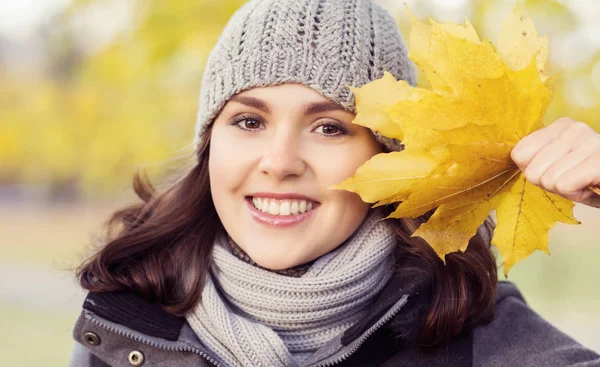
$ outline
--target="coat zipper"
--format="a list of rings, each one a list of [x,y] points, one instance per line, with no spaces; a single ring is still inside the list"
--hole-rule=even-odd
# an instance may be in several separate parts
[[[92,323],[101,327],[111,332],[124,336],[137,342],[143,343],[151,346],[157,348],[169,351],[179,352],[183,351],[187,352],[191,352],[201,356],[204,359],[213,365],[217,367],[224,367],[208,354],[196,348],[191,347],[187,346],[168,346],[162,345],[151,340],[147,339],[126,331],[121,330],[111,325],[106,324],[98,320],[92,316],[88,313],[85,317],[89,318]]]
[[[407,302],[408,295],[404,295],[401,299],[397,301],[391,309],[376,323],[364,333],[355,341],[355,345],[347,351],[341,355],[333,359],[326,360],[309,367],[330,367],[340,363],[348,358],[358,350],[366,340],[385,324],[398,314],[398,313]]]

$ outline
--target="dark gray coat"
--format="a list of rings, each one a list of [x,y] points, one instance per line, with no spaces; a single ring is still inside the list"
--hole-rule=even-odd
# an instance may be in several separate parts
[[[490,324],[478,327],[470,335],[443,346],[434,352],[424,353],[414,346],[413,340],[419,316],[425,303],[423,290],[428,286],[421,281],[392,278],[374,302],[369,316],[323,347],[307,362],[306,366],[456,366],[524,366],[574,366],[583,367],[600,366],[600,355],[585,348],[549,324],[528,307],[516,287],[508,282],[499,282],[496,304],[496,317]],[[76,344],[71,363],[72,367],[129,366],[185,367],[225,366],[216,356],[212,355],[197,337],[184,319],[170,315],[158,307],[145,302],[133,294],[111,292],[88,294],[73,332]]]

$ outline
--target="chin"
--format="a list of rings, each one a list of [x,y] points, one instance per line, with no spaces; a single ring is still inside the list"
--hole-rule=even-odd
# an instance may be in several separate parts
[[[287,269],[310,262],[312,259],[300,258],[278,258],[270,256],[263,257],[259,256],[253,256],[249,254],[253,261],[260,266],[270,270],[283,270]]]
[[[292,268],[296,266],[308,262],[306,261],[302,262],[287,260],[289,261],[283,261],[280,259],[256,259],[252,259],[260,266],[270,270],[282,270]]]

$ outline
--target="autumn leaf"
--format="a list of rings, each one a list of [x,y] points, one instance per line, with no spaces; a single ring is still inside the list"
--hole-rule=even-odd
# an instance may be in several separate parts
[[[495,232],[494,239],[495,244],[503,255],[505,275],[515,263],[528,256],[535,249],[541,250],[548,253],[548,231],[558,221],[569,223],[579,223],[572,217],[572,204],[560,196],[547,192],[525,180],[522,174],[515,179],[509,190],[505,193],[496,210],[498,219],[498,225]]]
[[[503,255],[505,276],[513,265],[538,249],[547,252],[548,230],[558,222],[578,223],[573,217],[571,201],[547,192],[528,182],[510,157],[511,150],[522,137],[542,127],[542,118],[552,98],[556,78],[543,74],[548,51],[547,39],[539,38],[531,20],[515,9],[503,23],[497,47],[486,39],[481,40],[469,22],[462,25],[418,21],[409,11],[411,30],[409,41],[409,56],[421,70],[429,82],[430,88],[413,87],[404,81],[396,81],[390,73],[360,88],[352,88],[356,98],[357,116],[354,122],[372,129],[386,136],[401,139],[405,147],[404,151],[378,154],[361,166],[352,177],[332,188],[358,193],[363,200],[377,206],[399,203],[390,218],[417,217],[435,208],[433,215],[412,235],[424,238],[443,260],[448,253],[466,250],[469,241],[492,210],[496,210],[498,223],[492,241]]]

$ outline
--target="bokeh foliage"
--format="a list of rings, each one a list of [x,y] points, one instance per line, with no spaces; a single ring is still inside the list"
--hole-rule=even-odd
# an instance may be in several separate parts
[[[96,1],[77,1],[55,21],[56,27],[49,40],[55,47],[51,50],[47,67],[37,75],[22,75],[2,69],[0,124],[0,179],[6,183],[43,183],[53,186],[73,185],[98,193],[109,193],[130,180],[134,171],[142,167],[158,173],[167,169],[168,163],[174,157],[189,156],[203,64],[225,23],[243,0],[201,1],[173,0],[165,1],[137,1],[131,26],[116,37],[107,47],[90,53],[77,49],[76,38],[70,23]]]
[[[127,185],[135,171],[141,168],[158,175],[164,174],[178,158],[189,159],[203,65],[222,28],[232,14],[244,0],[168,0],[133,0],[131,23],[110,40],[109,44],[98,49],[87,49],[82,35],[72,25],[76,19],[104,0],[81,0],[75,2],[58,17],[53,19],[48,38],[47,61],[39,71],[25,73],[0,65],[0,184],[31,184],[57,188],[66,187],[79,191],[109,194]],[[572,80],[589,80],[600,58],[600,54],[575,69],[564,69],[547,120],[566,115],[600,127],[600,103],[585,106],[573,105],[569,95],[572,89]],[[549,34],[552,51],[552,38],[577,28],[577,21],[569,9],[559,1],[527,0],[520,4],[533,18],[541,34]],[[506,9],[499,6],[507,2],[497,1],[473,1],[467,10],[468,16],[480,34],[487,35],[491,23],[498,27]],[[393,7],[394,11],[399,9],[400,25],[404,33],[408,32],[402,8]],[[426,14],[428,1],[424,1],[416,15]],[[593,90],[596,94],[591,100],[600,100],[600,91]],[[391,1],[381,1],[389,6]]]

